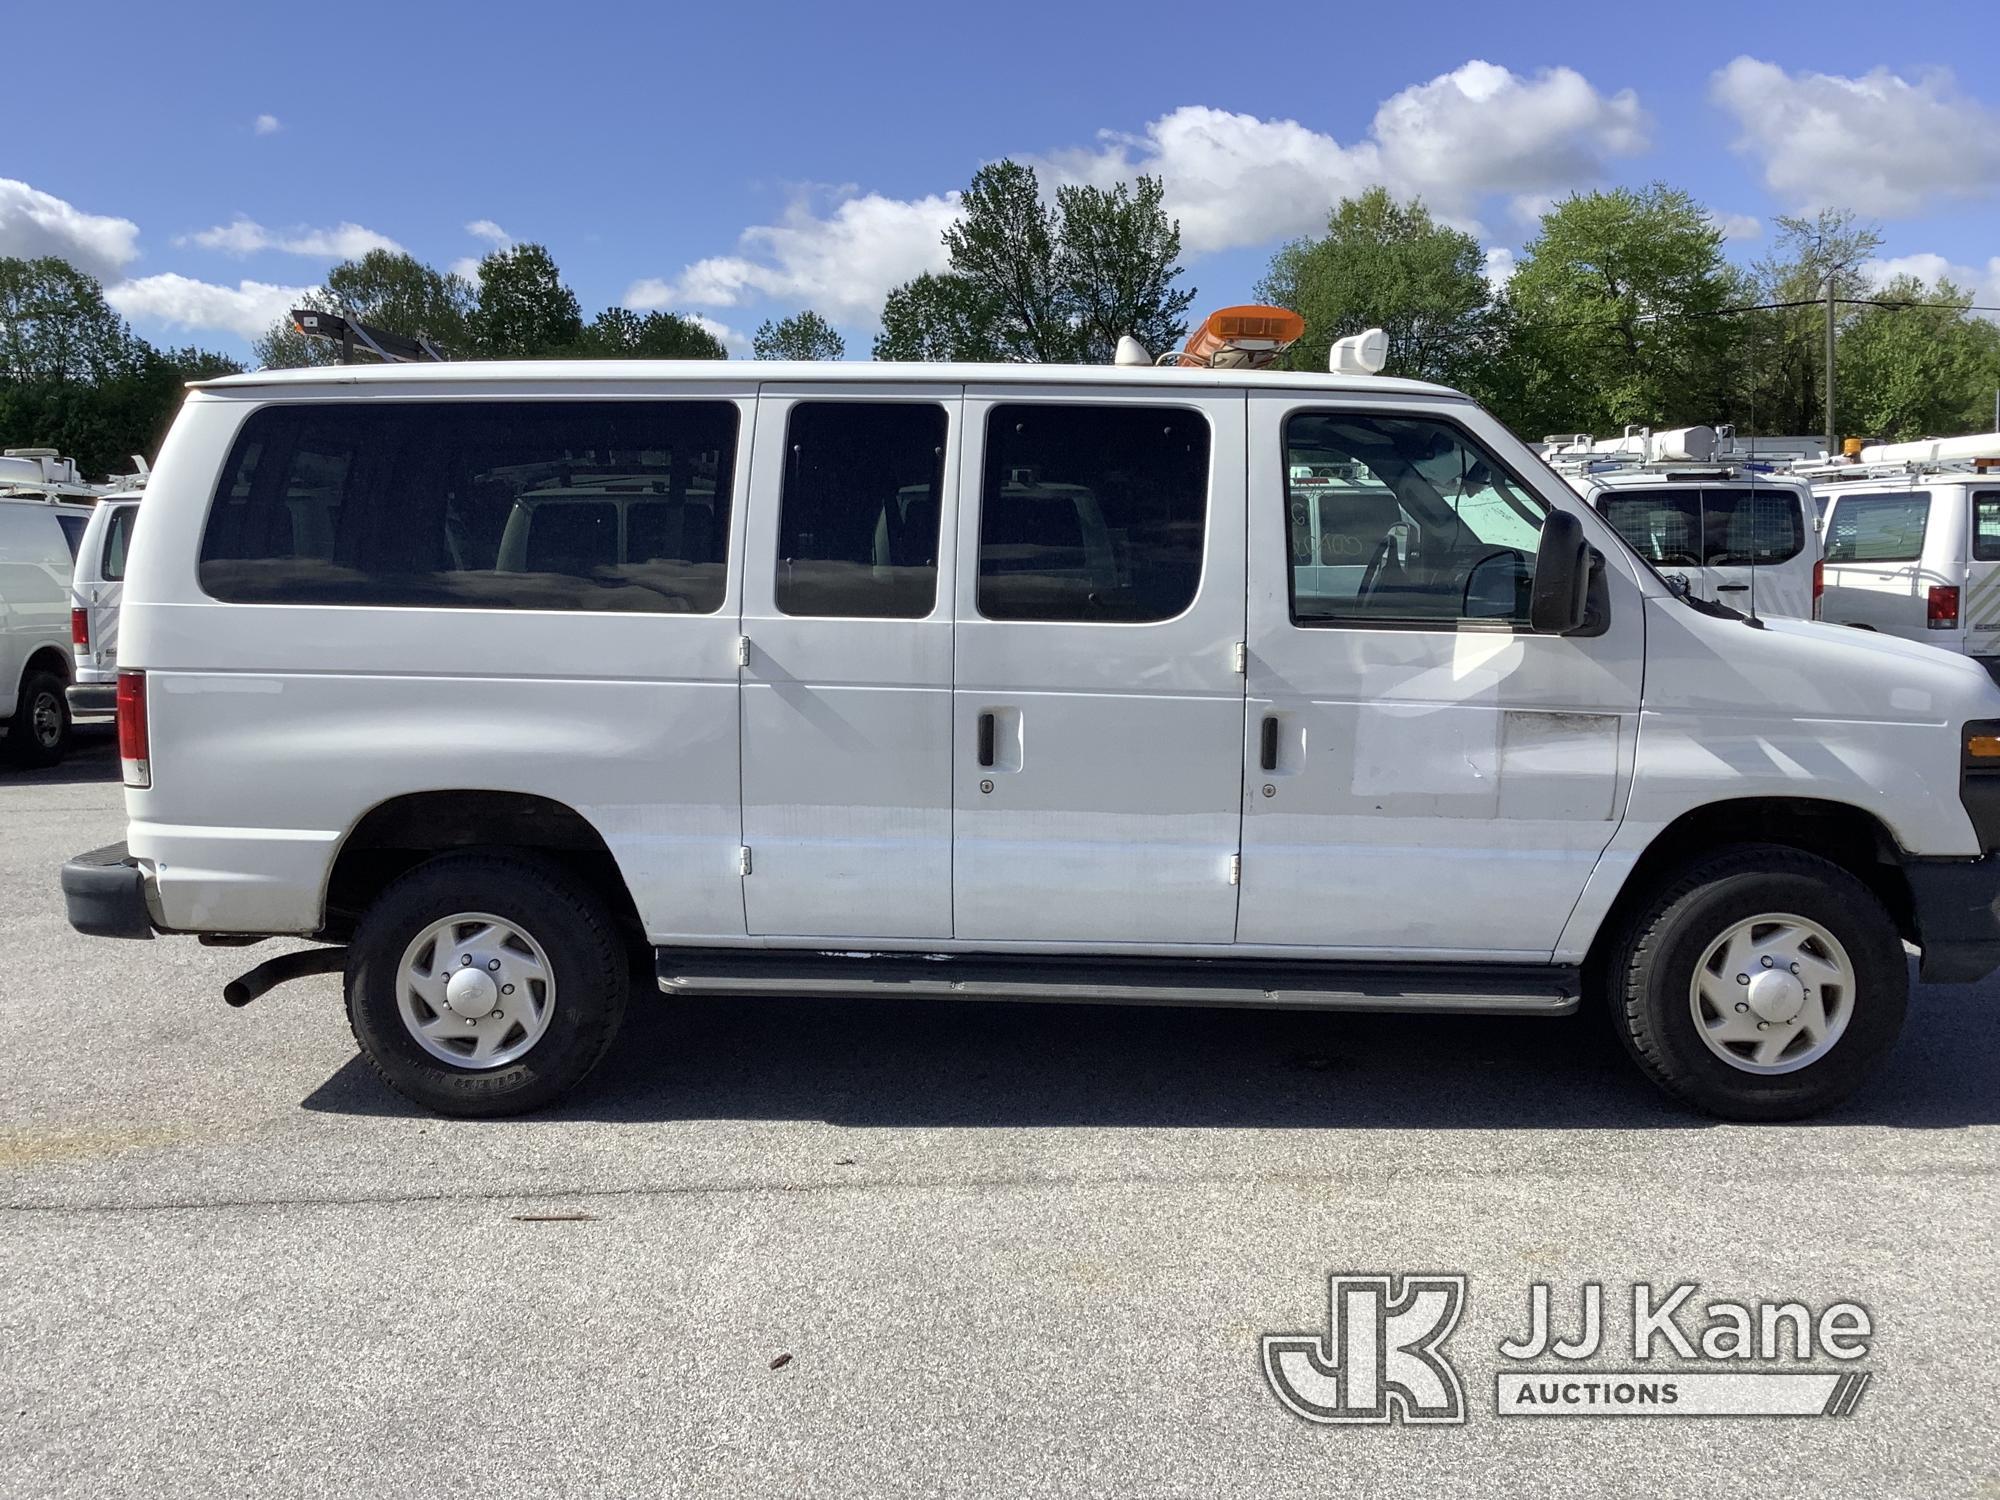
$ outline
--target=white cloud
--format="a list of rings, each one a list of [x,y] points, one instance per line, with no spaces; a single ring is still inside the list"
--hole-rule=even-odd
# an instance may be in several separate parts
[[[1738,241],[1760,238],[1763,232],[1763,226],[1760,220],[1751,215],[1731,213],[1715,213],[1712,218],[1727,240]]]
[[[0,255],[27,258],[56,255],[101,280],[113,279],[137,256],[138,225],[129,219],[87,213],[59,198],[14,179],[0,178]]]
[[[295,306],[312,287],[276,285],[244,279],[233,288],[192,279],[176,273],[163,273],[120,283],[106,288],[106,300],[128,319],[191,329],[227,331],[247,340],[259,336]]]
[[[750,335],[719,321],[700,314],[692,314],[690,319],[717,339],[733,358],[747,357],[752,349],[752,340]]]
[[[2000,255],[1991,256],[1983,267],[1954,262],[1935,252],[1918,252],[1901,256],[1868,261],[1859,268],[1870,288],[1879,289],[1899,277],[1912,276],[1927,286],[1934,286],[1940,279],[1947,279],[1960,289],[1971,293],[1973,303],[1989,307],[2000,307]],[[1988,312],[1981,315],[2000,322],[2000,314]]]
[[[1741,55],[1712,77],[1711,96],[1736,119],[1741,131],[1736,148],[1762,162],[1764,184],[1788,205],[1808,211],[1835,205],[1885,217],[1915,215],[1941,201],[1981,196],[2000,189],[2000,113],[1961,92],[1948,71],[1929,72],[1912,81],[1879,67],[1860,77],[1788,72],[1773,64]]]
[[[1094,144],[1018,158],[1036,165],[1045,184],[1111,184],[1144,173],[1162,178],[1168,212],[1180,220],[1184,250],[1191,255],[1262,244],[1320,230],[1335,201],[1380,183],[1401,196],[1423,195],[1447,220],[1477,230],[1472,214],[1482,198],[1504,193],[1535,205],[1602,178],[1610,160],[1645,149],[1647,119],[1630,90],[1607,96],[1567,67],[1526,76],[1474,60],[1383,101],[1365,138],[1348,145],[1300,123],[1198,106],[1181,107],[1148,123],[1139,134],[1105,132]],[[780,223],[744,230],[737,253],[696,261],[674,276],[646,278],[629,287],[624,302],[634,308],[739,306],[755,301],[814,306],[837,321],[871,325],[889,288],[909,277],[944,265],[940,236],[957,212],[955,193],[902,200],[844,190],[829,212],[816,212],[808,198],[795,199]]]
[[[274,115],[267,113],[258,114],[253,123],[253,132],[259,136],[267,136],[277,133],[283,128],[280,120]]]
[[[758,298],[813,307],[836,322],[871,322],[889,288],[922,272],[943,268],[941,236],[956,214],[956,195],[929,196],[909,202],[872,193],[845,197],[824,217],[814,213],[806,197],[796,198],[781,224],[748,228],[740,238],[741,254],[706,258],[686,267],[676,278],[646,278],[627,288],[624,305],[637,310],[676,309],[689,306],[734,307]]]
[[[1513,249],[1505,247],[1488,247],[1484,252],[1482,262],[1482,275],[1489,285],[1496,291],[1507,284],[1517,268],[1517,256]]]
[[[490,219],[478,219],[465,224],[465,231],[474,238],[486,241],[498,248],[506,248],[514,243],[512,236],[494,221]]]
[[[481,260],[476,255],[459,258],[451,262],[448,269],[453,274],[468,281],[477,282]]]
[[[272,230],[241,215],[228,223],[174,239],[176,245],[192,244],[240,257],[271,250],[293,254],[334,259],[355,259],[377,249],[400,253],[404,248],[391,238],[350,221],[328,228],[296,227],[288,231]]]

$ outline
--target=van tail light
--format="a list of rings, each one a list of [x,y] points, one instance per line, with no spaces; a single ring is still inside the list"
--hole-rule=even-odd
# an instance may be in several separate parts
[[[88,611],[82,608],[71,608],[71,637],[73,646],[86,652],[89,647]]]
[[[139,670],[123,670],[118,673],[116,692],[116,718],[123,782],[127,787],[146,788],[151,785],[146,673]]]
[[[1927,615],[1927,628],[1934,630],[1951,630],[1958,628],[1960,604],[1960,589],[1954,585],[1934,585],[1928,590]]]
[[[1825,583],[1824,575],[1825,567],[1823,560],[1815,560],[1813,572],[1811,618],[1816,620],[1822,618]]]

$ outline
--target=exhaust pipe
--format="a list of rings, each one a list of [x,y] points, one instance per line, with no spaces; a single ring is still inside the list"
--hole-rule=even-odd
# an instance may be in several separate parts
[[[348,949],[343,945],[318,947],[281,955],[263,962],[224,986],[223,998],[230,1007],[241,1008],[279,984],[316,974],[338,971],[344,967]]]

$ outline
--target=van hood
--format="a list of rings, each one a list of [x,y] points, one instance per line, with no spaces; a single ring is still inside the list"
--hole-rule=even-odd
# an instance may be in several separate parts
[[[1845,648],[1875,658],[1891,658],[1914,664],[1914,670],[1921,671],[1930,668],[1972,678],[1993,688],[1993,680],[1982,665],[1961,653],[1883,633],[1827,622],[1775,616],[1763,617],[1764,629],[1777,634],[1799,636]]]

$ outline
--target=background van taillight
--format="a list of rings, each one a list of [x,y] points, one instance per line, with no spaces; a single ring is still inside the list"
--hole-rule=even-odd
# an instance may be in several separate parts
[[[89,646],[88,611],[82,608],[71,608],[71,635],[73,646],[87,651]]]
[[[142,670],[125,670],[118,673],[116,693],[116,720],[123,781],[127,787],[150,787],[150,758],[146,676]]]
[[[1824,576],[1824,560],[1815,560],[1813,572],[1811,617],[1819,620],[1822,616],[1823,598],[1825,585]]]
[[[1935,630],[1956,629],[1959,623],[1960,589],[1954,585],[1934,585],[1928,590],[1927,613],[1927,628]]]

